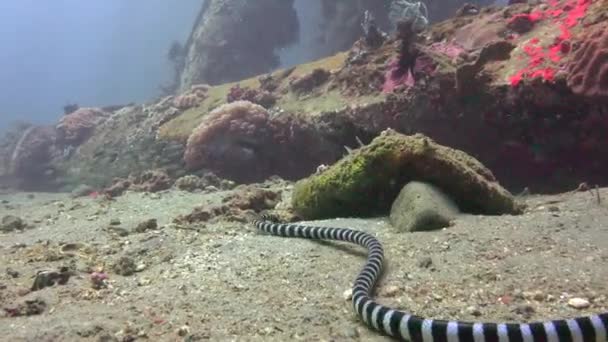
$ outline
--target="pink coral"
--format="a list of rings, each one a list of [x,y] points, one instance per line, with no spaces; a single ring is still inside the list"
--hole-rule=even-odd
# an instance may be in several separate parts
[[[212,111],[198,127],[194,129],[187,142],[184,159],[188,168],[193,169],[204,167],[212,169],[222,169],[226,163],[252,162],[256,155],[255,143],[266,139],[271,132],[269,125],[270,118],[268,113],[262,106],[246,101],[237,101],[220,106]],[[225,158],[227,154],[233,158]]]
[[[403,65],[401,56],[390,61],[385,76],[385,81],[382,88],[383,92],[393,92],[397,87],[402,86],[407,88],[412,87],[420,76],[431,75],[436,71],[437,64],[431,55],[442,55],[451,60],[458,58],[465,50],[456,43],[441,42],[437,42],[419,51],[415,59],[413,59],[413,65]]]
[[[95,127],[105,120],[109,114],[98,108],[79,108],[79,109],[62,117],[56,127],[58,134],[58,138],[60,142],[66,145],[78,145],[80,144],[90,137]]]
[[[278,175],[286,179],[298,179],[310,173],[320,164],[334,160],[343,153],[342,146],[335,145],[320,134],[313,124],[303,117],[287,113],[271,116],[262,106],[246,101],[237,101],[218,107],[206,116],[198,127],[193,130],[187,142],[184,158],[186,165],[190,170],[202,168],[212,171],[220,177],[242,182],[260,181],[274,175]]]
[[[393,92],[397,87],[402,86],[409,87],[413,86],[415,82],[412,73],[410,69],[401,67],[399,62],[399,58],[395,58],[388,63],[388,69],[385,75],[385,81],[382,88],[382,92],[388,93]]]

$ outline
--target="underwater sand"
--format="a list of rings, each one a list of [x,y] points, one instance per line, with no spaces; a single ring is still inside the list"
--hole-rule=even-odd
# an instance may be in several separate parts
[[[31,229],[0,234],[0,327],[5,341],[199,341],[299,340],[304,341],[385,341],[389,339],[367,328],[354,314],[346,294],[365,259],[365,250],[349,244],[274,237],[258,234],[249,224],[223,223],[184,227],[170,224],[175,216],[188,213],[195,205],[220,201],[230,191],[204,195],[171,190],[157,194],[128,193],[106,206],[99,200],[88,198],[73,199],[64,194],[0,194],[0,216],[15,215],[34,225]],[[606,311],[608,306],[608,189],[600,189],[602,202],[591,192],[579,192],[550,196],[531,196],[525,199],[530,207],[525,215],[495,217],[461,216],[452,227],[440,231],[396,234],[385,219],[341,219],[318,221],[313,224],[361,229],[375,233],[384,244],[386,257],[385,275],[378,288],[378,302],[434,318],[470,320],[530,320],[568,317]],[[67,283],[28,293],[37,271],[57,269],[63,265],[79,270]],[[34,298],[47,304],[42,314],[9,318],[6,311]],[[125,233],[149,218],[156,218],[160,229],[121,236],[109,228],[111,219]],[[117,275],[110,266],[123,255],[137,264],[137,272],[128,276]],[[108,276],[108,289],[92,289],[89,272],[103,267]],[[580,309],[569,307],[568,300],[576,297],[587,300],[590,306]],[[80,243],[72,253],[61,253],[58,246],[63,243]]]

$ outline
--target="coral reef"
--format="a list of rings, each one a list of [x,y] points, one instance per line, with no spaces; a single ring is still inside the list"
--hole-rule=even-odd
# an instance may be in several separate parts
[[[185,164],[190,170],[202,168],[208,169],[226,178],[240,182],[262,180],[273,174],[291,179],[303,176],[309,169],[329,160],[333,160],[338,154],[339,149],[318,134],[310,124],[295,116],[284,115],[272,116],[267,110],[260,106],[247,101],[237,101],[220,106],[207,115],[203,121],[192,132],[187,142],[184,157]],[[293,156],[298,156],[301,160],[296,160]]]
[[[534,24],[541,21],[549,21],[552,26],[558,28],[559,35],[554,35],[553,40],[541,41],[540,37],[530,37],[522,47],[527,64],[510,77],[510,81],[513,86],[517,85],[525,78],[531,79],[539,77],[547,81],[554,81],[556,72],[559,68],[564,54],[570,53],[570,42],[572,35],[572,29],[579,25],[580,20],[585,16],[588,9],[591,4],[591,0],[570,0],[566,1],[550,0],[545,7],[538,7],[528,13],[517,13],[512,16],[509,23],[514,23],[510,28],[518,29],[517,33],[526,33],[531,30]]]
[[[219,165],[213,167],[217,163],[233,162],[236,166],[242,163],[253,164],[256,158],[253,142],[257,141],[271,134],[269,122],[270,118],[268,112],[262,107],[247,101],[236,101],[222,106],[211,112],[208,116],[198,127],[194,129],[187,142],[184,157],[188,169],[196,169],[204,166],[211,169],[223,167]],[[233,158],[223,158],[227,153]]]
[[[131,185],[130,184],[130,189],[134,191],[145,192],[156,192],[168,189],[173,185],[173,181],[165,170],[156,169],[158,170],[150,170],[142,173],[138,175],[134,175],[129,177]]]
[[[62,117],[56,127],[58,134],[58,140],[61,144],[66,145],[78,146],[91,136],[94,128],[105,120],[109,114],[98,108],[80,108],[68,114],[67,114]]]
[[[296,183],[292,199],[294,211],[305,219],[317,219],[337,217],[362,216],[387,213],[392,203],[404,184],[413,180],[428,182],[437,186],[451,196],[463,211],[487,214],[519,213],[522,209],[509,192],[499,185],[491,172],[477,160],[463,152],[440,145],[422,134],[407,136],[388,129],[365,147],[360,148],[319,174],[313,175]]]
[[[194,107],[198,106],[207,96],[209,86],[204,84],[192,85],[188,91],[174,97],[172,102],[173,106],[181,110],[185,110]]]
[[[372,28],[382,30],[388,21],[388,8],[379,1],[327,1],[323,6],[323,19],[328,21],[326,37],[339,37],[339,27],[356,27],[358,40],[349,50],[330,57],[230,83],[197,89],[195,71],[199,62],[233,80],[244,73],[230,73],[245,61],[247,46],[240,36],[235,47],[228,38],[250,22],[238,22],[234,17],[259,13],[260,8],[279,8],[291,13],[290,1],[279,4],[269,1],[255,10],[242,0],[210,1],[195,26],[191,40],[185,44],[184,58],[202,57],[184,70],[182,92],[141,105],[117,106],[102,110],[105,118],[99,124],[83,125],[84,129],[48,141],[48,162],[34,173],[48,181],[60,174],[67,187],[84,183],[96,188],[104,188],[115,178],[163,167],[174,180],[191,171],[214,171],[219,177],[241,182],[260,181],[274,174],[292,180],[307,176],[323,164],[331,165],[348,150],[368,142],[389,126],[402,133],[421,132],[441,144],[468,152],[489,167],[504,185],[515,191],[527,186],[535,191],[559,191],[583,182],[604,184],[608,159],[607,121],[603,79],[602,59],[607,1],[551,0],[543,3],[531,2],[502,7],[481,7],[457,1],[426,1],[430,25],[420,33],[411,25],[400,25],[398,32],[384,36]],[[10,144],[0,145],[0,177],[7,175],[12,153],[26,127],[11,136]],[[457,2],[460,10],[451,10],[452,18],[432,25],[437,11],[446,13]],[[244,100],[260,105],[237,113]],[[514,24],[519,20],[534,22],[524,30]],[[266,71],[267,67],[248,71],[247,76]],[[258,21],[268,16],[258,16],[250,27],[257,28]],[[218,32],[224,19],[223,25],[233,25],[226,31]],[[200,43],[216,43],[209,51]],[[215,15],[215,24],[204,21]],[[367,9],[367,25],[361,25]],[[183,151],[190,136],[189,151]],[[342,32],[341,38],[353,32]],[[223,53],[214,57],[212,51]]]
[[[568,65],[568,74],[567,81],[570,88],[576,94],[605,101],[608,100],[608,26],[604,25],[588,33],[583,37],[581,46],[575,51],[573,56]]]
[[[318,164],[332,164],[337,158],[335,147],[356,146],[356,136],[365,142],[389,126],[403,132],[421,132],[439,142],[471,153],[492,169],[505,185],[513,188],[530,187],[554,191],[580,183],[581,179],[597,181],[602,179],[602,169],[608,162],[602,156],[605,135],[599,128],[606,109],[598,106],[597,100],[578,95],[568,88],[565,81],[568,74],[567,63],[574,60],[574,52],[585,35],[579,33],[583,25],[599,26],[602,10],[601,3],[594,3],[583,12],[584,6],[565,0],[558,3],[513,5],[502,8],[490,7],[471,12],[459,11],[459,16],[431,26],[415,38],[411,36],[394,34],[377,47],[368,46],[363,36],[347,53],[239,82],[239,89],[265,90],[279,95],[275,103],[267,109],[273,121],[281,119],[304,125],[308,136],[325,138],[331,153],[325,153],[326,158],[311,158],[309,154],[276,153],[272,138],[258,144],[257,156],[267,150],[300,167],[301,176],[314,171]],[[186,141],[191,128],[211,118],[208,113],[225,102],[235,84],[211,87],[208,97],[197,110],[179,114],[160,128],[164,138]],[[327,85],[297,94],[289,83],[312,73],[318,67],[329,73]],[[528,33],[519,34],[509,29],[509,21],[517,15],[543,13]],[[269,158],[263,158],[265,166],[259,175],[278,173],[286,177],[284,165]],[[551,60],[555,42],[559,42],[558,63]],[[572,35],[566,40],[559,40],[564,32]],[[552,81],[543,77],[552,73],[556,76]],[[299,146],[299,140],[283,140]],[[217,168],[218,174],[223,177],[224,168]],[[432,2],[427,3],[432,16]]]
[[[276,102],[277,96],[270,91],[262,88],[258,89],[254,89],[247,87],[241,87],[238,83],[230,88],[226,97],[226,101],[229,103],[237,101],[248,101],[259,105],[265,108],[269,108],[273,106]],[[268,87],[268,82],[265,86]]]
[[[53,165],[62,175],[62,179],[68,191],[73,187],[84,183],[97,188],[102,188],[108,186],[114,178],[124,178],[132,174],[139,174],[146,171],[161,168],[165,169],[172,178],[177,178],[185,174],[182,158],[183,154],[183,144],[179,142],[162,140],[157,139],[157,128],[165,121],[179,113],[171,104],[172,97],[166,97],[148,106],[131,106],[120,109],[102,123],[96,127],[94,134],[70,154],[54,159]]]
[[[296,94],[306,94],[311,92],[314,88],[318,87],[324,83],[328,80],[330,76],[330,72],[324,69],[318,68],[313,70],[309,73],[292,79],[290,82],[290,89]]]

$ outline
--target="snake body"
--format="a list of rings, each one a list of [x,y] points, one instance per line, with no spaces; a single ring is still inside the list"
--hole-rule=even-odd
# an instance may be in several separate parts
[[[382,245],[375,237],[368,233],[352,229],[308,226],[280,223],[270,217],[265,216],[252,222],[258,230],[277,236],[314,239],[346,241],[367,248],[368,252],[367,261],[355,280],[352,290],[352,303],[355,311],[365,324],[382,333],[402,341],[421,342],[567,342],[608,342],[608,312],[589,316],[540,322],[526,323],[480,323],[429,319],[384,306],[374,301],[370,296],[382,271],[384,254]]]

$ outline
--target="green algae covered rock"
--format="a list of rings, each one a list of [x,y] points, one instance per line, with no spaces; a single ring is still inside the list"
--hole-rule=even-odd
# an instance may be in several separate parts
[[[387,214],[393,202],[404,185],[409,182],[415,180],[434,184],[451,197],[463,212],[493,215],[521,213],[523,208],[508,191],[498,184],[491,171],[474,158],[461,151],[440,145],[422,134],[407,136],[389,129],[384,131],[368,145],[354,151],[324,171],[313,175],[296,183],[292,199],[293,208],[298,215],[304,219],[319,219],[337,217],[358,217]]]

